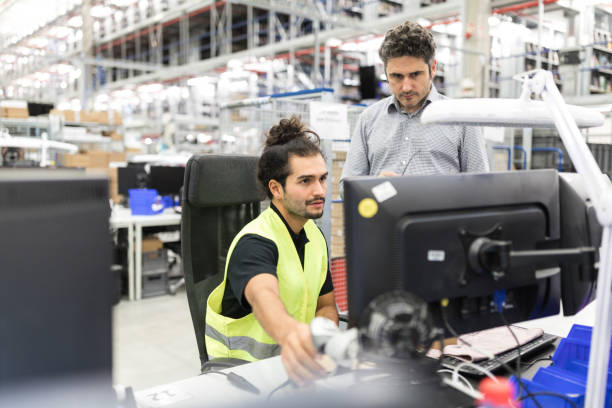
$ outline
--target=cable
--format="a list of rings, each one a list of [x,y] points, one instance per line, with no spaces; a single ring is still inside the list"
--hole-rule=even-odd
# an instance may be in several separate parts
[[[483,373],[488,377],[492,379],[497,382],[499,382],[499,380],[492,373],[492,372],[482,367],[467,361],[461,363],[454,367],[453,372],[453,379],[455,379],[459,374],[460,369],[465,366],[468,366],[473,368]]]
[[[473,391],[474,389],[470,382],[463,375],[457,374],[457,378],[463,382],[467,387]],[[438,372],[436,373],[449,373],[453,375],[454,375],[454,371],[449,369],[441,369],[436,371]]]
[[[518,401],[521,401],[529,397],[533,399],[533,396],[551,396],[556,397],[562,399],[571,405],[572,408],[578,408],[577,404],[568,397],[566,395],[558,393],[552,392],[540,391],[542,392],[537,392],[529,393],[526,395],[519,398]]]
[[[523,366],[523,370],[527,370],[537,363],[543,361],[549,361],[552,363],[554,363],[552,356],[548,356],[550,357],[540,358],[536,359],[532,361],[524,367]]]
[[[281,389],[291,384],[293,382],[289,379],[287,380],[275,388],[269,393],[267,397],[267,401],[271,401],[270,400],[272,397],[272,395]]]
[[[228,373],[218,370],[211,370],[202,373],[199,375],[214,373],[212,374],[217,374],[224,375],[228,380],[231,383],[237,387],[251,393],[258,395],[262,392],[255,386],[245,378],[233,372]]]
[[[503,308],[506,296],[506,290],[496,290],[493,297],[496,308],[501,319],[503,324],[507,327],[510,332],[516,343],[517,356],[516,369],[518,375],[517,378],[519,382],[521,379],[520,365],[521,361],[521,346],[520,342],[511,327],[511,326],[505,317],[503,313]]]
[[[519,387],[523,389],[528,397],[530,394],[530,392],[522,380],[510,366],[499,359],[490,353],[480,350],[472,345],[464,339],[459,336],[454,329],[450,325],[446,313],[446,308],[449,303],[449,299],[442,299],[441,303],[441,315],[445,326],[450,333],[460,341],[469,347],[478,352],[487,356],[496,361],[517,378]],[[536,399],[532,397],[533,403],[539,408],[543,408]]]

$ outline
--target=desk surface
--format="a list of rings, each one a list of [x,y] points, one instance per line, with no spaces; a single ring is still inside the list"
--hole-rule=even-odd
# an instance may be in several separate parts
[[[132,224],[137,224],[143,226],[149,226],[168,225],[179,224],[181,220],[181,214],[175,212],[173,209],[169,208],[165,209],[162,213],[151,215],[131,215],[131,209],[119,206],[115,206],[112,211],[110,221],[111,226],[116,228],[125,227]]]
[[[155,407],[163,407],[182,408],[207,405],[205,406],[241,405],[246,403],[265,406],[268,393],[288,379],[279,356],[234,368],[230,370],[242,376],[262,391],[259,397],[239,389],[230,383],[225,376],[212,373],[136,392],[136,398],[139,406],[144,408]],[[565,337],[573,324],[593,325],[594,319],[595,303],[593,302],[575,316],[565,317],[561,315],[520,323],[523,327],[539,327],[552,334]],[[351,373],[340,376],[332,377],[318,382],[317,389],[326,388],[343,389],[355,384],[355,377]],[[280,391],[277,397],[281,398],[289,393],[297,393],[290,387]],[[371,401],[375,407],[375,402]]]

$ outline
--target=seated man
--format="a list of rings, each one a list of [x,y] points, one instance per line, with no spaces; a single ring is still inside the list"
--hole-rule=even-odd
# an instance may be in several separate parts
[[[268,133],[263,153],[258,162],[257,178],[271,200],[271,205],[237,234],[228,251],[224,280],[211,294],[207,301],[206,326],[206,347],[210,357],[230,357],[253,361],[280,354],[289,377],[299,385],[312,381],[322,372],[307,324],[316,316],[322,316],[338,322],[325,238],[320,230],[312,220],[322,216],[326,193],[327,169],[319,145],[319,136],[305,127],[297,117],[293,116],[272,127]]]

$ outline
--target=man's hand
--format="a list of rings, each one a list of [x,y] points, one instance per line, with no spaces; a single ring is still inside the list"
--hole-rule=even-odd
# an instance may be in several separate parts
[[[381,177],[396,177],[401,175],[392,171],[391,171],[384,170],[380,172],[378,176]]]
[[[295,383],[300,386],[310,383],[325,373],[324,369],[317,361],[317,354],[310,333],[309,326],[301,322],[297,322],[292,330],[288,331],[285,337],[279,341],[281,348],[281,359],[289,377]]]
[[[256,318],[267,333],[278,342],[281,347],[281,358],[290,379],[300,386],[312,381],[324,373],[323,367],[316,362],[317,354],[310,333],[309,326],[296,320],[288,314],[280,298],[277,278],[269,274],[259,274],[250,279],[245,288],[244,294],[251,307]]]

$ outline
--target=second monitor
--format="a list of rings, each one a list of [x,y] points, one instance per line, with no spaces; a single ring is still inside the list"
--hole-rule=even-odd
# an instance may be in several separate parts
[[[171,195],[175,196],[179,195],[180,188],[182,187],[183,183],[185,168],[183,167],[157,166],[151,166],[149,174],[149,187],[157,190],[160,195]]]

